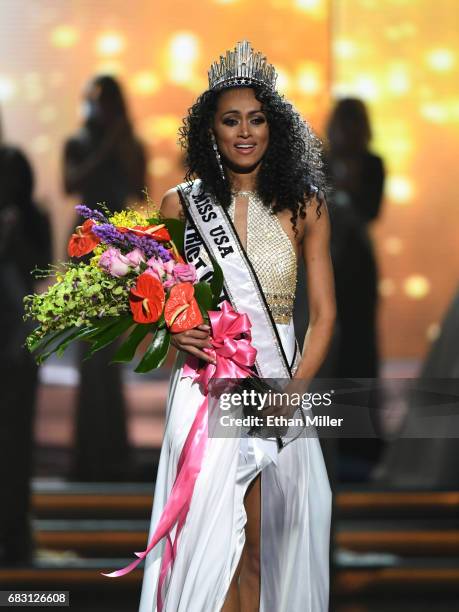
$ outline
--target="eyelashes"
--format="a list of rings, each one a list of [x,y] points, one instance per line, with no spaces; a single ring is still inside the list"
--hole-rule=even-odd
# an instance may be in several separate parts
[[[266,119],[262,116],[258,116],[250,120],[250,123],[254,125],[260,125],[266,123]],[[235,119],[229,118],[223,120],[223,124],[231,127],[236,126],[239,122]]]

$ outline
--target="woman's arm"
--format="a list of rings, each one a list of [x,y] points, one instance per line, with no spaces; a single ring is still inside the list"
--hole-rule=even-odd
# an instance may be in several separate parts
[[[309,317],[309,323],[305,337],[301,359],[294,377],[296,379],[309,379],[313,378],[327,355],[333,332],[336,316],[336,309],[334,276],[329,247],[330,239],[330,220],[327,205],[323,198],[319,218],[315,212],[320,202],[315,198],[307,208],[306,217],[303,222],[301,248],[306,270],[308,293]]]

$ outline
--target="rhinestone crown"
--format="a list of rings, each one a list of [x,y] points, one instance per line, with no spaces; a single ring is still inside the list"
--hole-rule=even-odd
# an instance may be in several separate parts
[[[244,40],[237,43],[233,51],[227,51],[225,56],[220,56],[220,63],[215,62],[212,64],[208,73],[209,83],[209,89],[217,91],[229,87],[242,86],[254,84],[261,85],[271,90],[275,89],[277,75],[273,66],[267,63],[267,59],[259,52],[255,53],[248,41]]]

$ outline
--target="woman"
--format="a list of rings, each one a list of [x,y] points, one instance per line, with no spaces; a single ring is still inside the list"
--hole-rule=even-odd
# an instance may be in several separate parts
[[[33,428],[38,382],[38,367],[28,351],[23,348],[26,336],[32,331],[30,324],[23,321],[23,297],[38,290],[31,272],[34,268],[43,269],[50,260],[51,233],[48,215],[41,211],[34,200],[34,174],[29,161],[21,150],[2,141],[0,124],[0,338],[0,404],[2,408],[0,426],[0,480],[3,491],[3,499],[0,509],[0,566],[9,566],[31,564],[34,551],[33,531],[31,517],[31,480],[33,473],[33,457],[34,443]]]
[[[327,351],[335,316],[333,280],[329,251],[329,224],[325,202],[314,195],[323,184],[317,141],[292,107],[275,92],[275,70],[244,41],[209,71],[209,90],[203,93],[191,109],[180,133],[188,167],[187,182],[165,193],[160,210],[165,217],[186,219],[185,250],[187,260],[195,265],[200,279],[208,279],[209,253],[221,264],[225,278],[224,295],[236,310],[248,314],[252,324],[252,343],[257,348],[257,373],[266,378],[290,378],[293,369],[295,381],[313,377]],[[275,440],[247,437],[211,438],[196,483],[184,528],[178,539],[173,568],[164,579],[164,539],[146,556],[140,611],[232,612],[239,611],[325,612],[328,608],[328,558],[331,494],[318,438],[297,437],[280,450]],[[189,355],[212,362],[210,327],[201,324],[194,330],[175,334],[173,344],[179,351],[171,381],[165,433],[156,483],[149,541],[155,529],[172,486],[183,444],[203,397],[199,386],[183,375],[182,368]],[[301,360],[296,352],[291,316],[298,257],[303,257],[307,265],[310,290],[310,323]]]
[[[379,373],[379,353],[377,327],[378,293],[378,269],[369,227],[379,216],[381,209],[385,176],[383,160],[370,151],[372,132],[369,118],[365,104],[360,99],[346,98],[338,102],[331,115],[327,129],[329,145],[328,158],[330,181],[334,189],[331,223],[334,229],[331,250],[335,275],[338,329],[339,333],[332,368],[331,377],[341,378],[352,377],[376,379]],[[383,443],[380,439],[363,439],[341,438],[338,444],[342,454],[340,465],[340,477],[345,480],[366,480],[380,455]],[[372,417],[378,429],[379,414],[376,409]]]
[[[87,84],[84,95],[84,123],[81,129],[65,143],[63,173],[66,193],[78,195],[83,203],[91,207],[103,201],[114,212],[122,210],[130,200],[143,200],[146,172],[145,152],[142,145],[135,135],[121,87],[117,80],[110,76],[97,76]],[[95,355],[91,361],[81,361],[87,348],[80,346],[78,355],[80,378],[77,402],[76,450],[70,477],[76,480],[89,481],[119,480],[130,477],[129,452],[126,416],[126,407],[122,386],[122,370],[120,364],[107,365],[118,346],[107,347]]]

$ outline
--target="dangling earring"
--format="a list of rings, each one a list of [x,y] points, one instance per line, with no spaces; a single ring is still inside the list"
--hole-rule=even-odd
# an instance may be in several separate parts
[[[225,180],[225,175],[224,170],[221,159],[221,156],[219,152],[214,133],[212,132],[211,131],[211,136],[212,144],[217,161],[217,163],[219,167],[221,176],[223,180],[224,182]]]

